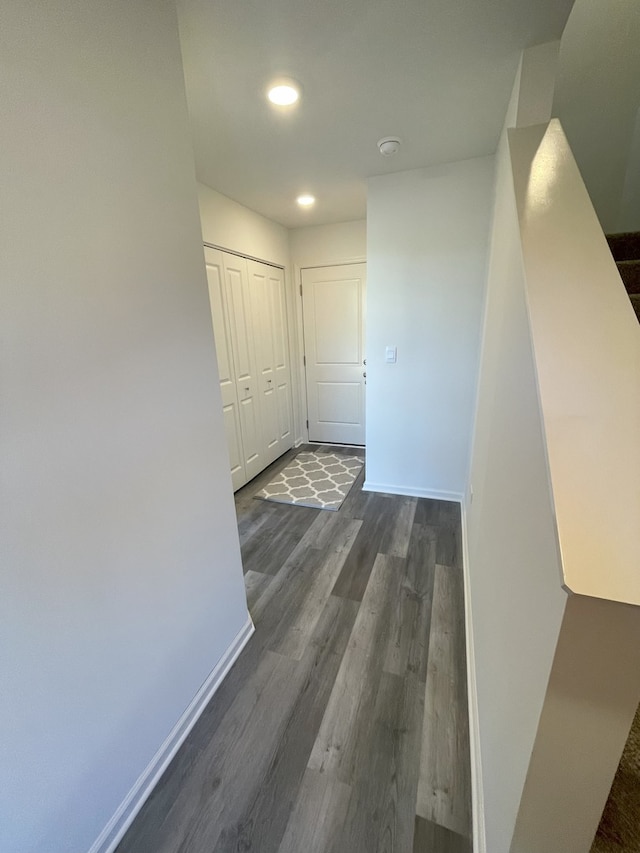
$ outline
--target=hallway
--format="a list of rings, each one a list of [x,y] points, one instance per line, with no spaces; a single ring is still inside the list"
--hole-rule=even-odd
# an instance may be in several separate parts
[[[253,500],[253,496],[297,451],[290,451],[235,495],[249,608],[257,630],[119,846],[118,853],[204,853],[242,851],[268,853],[471,853],[471,811],[460,518],[458,504],[362,492],[363,472],[338,513]]]

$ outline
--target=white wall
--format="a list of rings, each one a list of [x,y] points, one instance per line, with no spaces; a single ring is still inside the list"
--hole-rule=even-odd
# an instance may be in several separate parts
[[[546,464],[553,496],[554,519],[564,588],[570,591],[520,806],[512,850],[539,853],[562,848],[567,853],[584,853],[591,845],[640,696],[638,649],[640,645],[640,541],[637,536],[640,523],[640,449],[637,438],[640,427],[640,337],[635,316],[558,120],[546,125],[509,131],[509,138],[526,282],[525,290],[546,448]]]
[[[493,185],[493,157],[372,178],[369,182],[367,228],[368,264],[367,325],[367,487],[377,490],[448,497],[462,496],[467,480],[477,372],[477,363]],[[386,345],[397,346],[397,364],[384,363]]]
[[[266,218],[199,182],[198,193],[203,241],[217,246],[289,269],[290,264],[289,231],[285,227]]]
[[[7,0],[0,31],[2,128],[0,280],[2,284],[3,395],[2,418],[2,521],[0,615],[0,728],[2,732],[0,846],[4,853],[79,853],[89,848],[248,619],[243,586],[204,269],[174,3],[83,0]]]
[[[560,41],[553,41],[531,47],[523,51],[515,92],[517,97],[517,119],[508,125],[522,127],[548,121],[552,110],[560,48]]]
[[[470,699],[477,850],[505,853],[509,850],[567,596],[561,589],[560,570],[532,350],[524,292],[524,273],[507,130],[516,124],[548,120],[552,107],[553,71],[557,62],[557,42],[524,50],[515,79],[496,156],[495,191],[471,461],[464,516],[467,540],[466,577],[467,641],[470,664]]]
[[[638,414],[637,343],[631,310],[558,123],[552,122],[508,132],[508,125],[545,118],[544,104],[550,105],[549,69],[540,68],[540,92],[525,72],[525,52],[497,153],[496,192],[470,480],[465,505],[467,537],[467,624],[470,640],[473,757],[485,826],[477,828],[476,849],[493,853],[548,853],[551,849],[584,853],[589,849],[640,693],[640,678],[634,656],[640,634],[640,609],[606,600],[614,590],[620,594],[620,577],[632,578],[638,519],[636,484]],[[628,586],[636,596],[619,601],[640,600],[636,582]],[[617,487],[608,490],[600,473]],[[617,442],[601,441],[615,433]]]
[[[544,415],[546,449],[565,587],[574,593],[640,605],[640,541],[637,534],[640,523],[640,446],[637,439],[640,428],[640,336],[636,318],[559,122],[555,119],[547,125],[510,131],[510,146],[525,272],[528,312],[535,359],[540,407]]]
[[[508,145],[504,133],[497,156],[497,186],[473,455],[470,476],[473,499],[466,507],[469,562],[469,605],[473,615],[473,644],[487,850],[493,853],[508,853],[567,595],[562,591],[554,522],[524,292],[524,278]]]
[[[348,222],[292,229],[290,235],[292,263],[297,270],[302,268],[360,261],[366,259],[366,219]]]
[[[637,650],[640,638],[640,590],[637,579],[639,506],[636,486],[640,463],[636,438],[640,426],[637,325],[559,125],[554,123],[509,131],[509,146],[501,143],[478,409],[469,498],[467,505],[469,600],[473,616],[473,650],[483,778],[486,849],[496,853],[586,853],[590,847],[640,696]]]

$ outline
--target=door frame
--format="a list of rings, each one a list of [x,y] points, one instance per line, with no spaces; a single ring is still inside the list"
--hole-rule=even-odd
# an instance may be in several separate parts
[[[306,355],[305,348],[303,313],[302,286],[302,270],[361,264],[367,264],[367,256],[352,256],[348,258],[327,259],[325,256],[319,263],[306,262],[302,265],[297,264],[293,265],[296,296],[296,330],[298,342],[298,386],[300,390],[301,416],[301,430],[304,442],[309,443],[308,414],[308,405],[305,360]]]

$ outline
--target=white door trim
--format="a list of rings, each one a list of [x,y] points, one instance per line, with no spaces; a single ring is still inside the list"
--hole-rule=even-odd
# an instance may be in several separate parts
[[[237,257],[258,262],[281,270],[284,272],[286,271],[285,267],[281,264],[270,261],[238,251],[230,249],[206,241],[202,243],[204,247],[218,250]]]
[[[309,441],[336,442],[363,446],[365,442],[364,425],[365,362],[366,290],[366,261],[349,264],[323,264],[319,266],[304,266],[301,270],[300,298],[301,304],[303,341],[302,366],[307,407],[306,411],[307,437]],[[320,356],[316,346],[320,346],[319,331],[321,327],[324,356]]]
[[[316,262],[306,261],[302,264],[293,263],[293,271],[295,306],[295,321],[296,335],[298,344],[295,365],[299,392],[301,432],[301,437],[296,439],[295,446],[309,442],[309,431],[307,426],[308,404],[306,383],[304,340],[302,289],[302,278],[303,270],[315,268],[367,263],[366,255],[343,258],[338,257],[329,259],[324,257]],[[292,370],[295,363],[292,358]]]

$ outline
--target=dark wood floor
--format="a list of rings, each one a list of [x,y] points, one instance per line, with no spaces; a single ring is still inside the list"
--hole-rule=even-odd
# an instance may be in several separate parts
[[[363,472],[338,513],[254,500],[253,495],[293,456],[293,450],[239,492],[236,501],[249,607],[257,630],[118,847],[118,853],[391,853],[465,853],[471,852],[470,778],[459,507],[453,503],[361,492]]]

